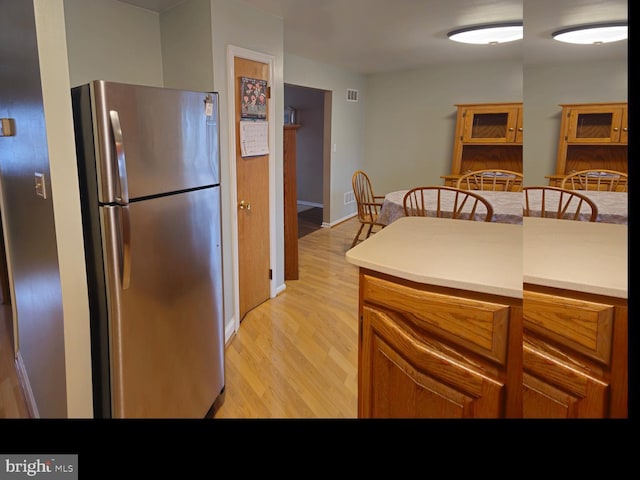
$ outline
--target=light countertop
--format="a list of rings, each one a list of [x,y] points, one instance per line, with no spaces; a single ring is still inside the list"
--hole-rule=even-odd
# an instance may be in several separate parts
[[[518,298],[522,298],[522,225],[425,217],[402,217],[346,252],[347,261],[357,266],[421,283]]]
[[[628,230],[626,225],[529,217],[525,217],[523,223],[523,281],[527,283],[623,298],[628,298]]]

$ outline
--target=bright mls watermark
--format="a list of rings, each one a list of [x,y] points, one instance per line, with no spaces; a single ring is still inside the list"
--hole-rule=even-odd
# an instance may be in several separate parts
[[[22,455],[18,454],[6,455],[0,455],[0,480],[36,479],[59,480],[78,480],[78,456],[69,454],[61,455]]]

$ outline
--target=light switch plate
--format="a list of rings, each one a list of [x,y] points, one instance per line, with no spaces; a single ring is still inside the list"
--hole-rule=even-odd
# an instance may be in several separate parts
[[[43,173],[35,172],[34,177],[36,194],[44,199],[46,199],[46,190],[44,174]]]

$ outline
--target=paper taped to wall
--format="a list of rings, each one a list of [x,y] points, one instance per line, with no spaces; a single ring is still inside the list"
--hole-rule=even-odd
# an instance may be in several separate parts
[[[268,137],[268,121],[240,121],[240,139],[241,153],[242,157],[256,156],[269,154]]]

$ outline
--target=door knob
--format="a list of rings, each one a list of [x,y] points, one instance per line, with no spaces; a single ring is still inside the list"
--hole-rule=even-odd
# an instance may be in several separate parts
[[[251,205],[250,204],[245,202],[245,200],[241,200],[240,205],[239,203],[239,208],[242,209],[250,210],[251,209]]]

